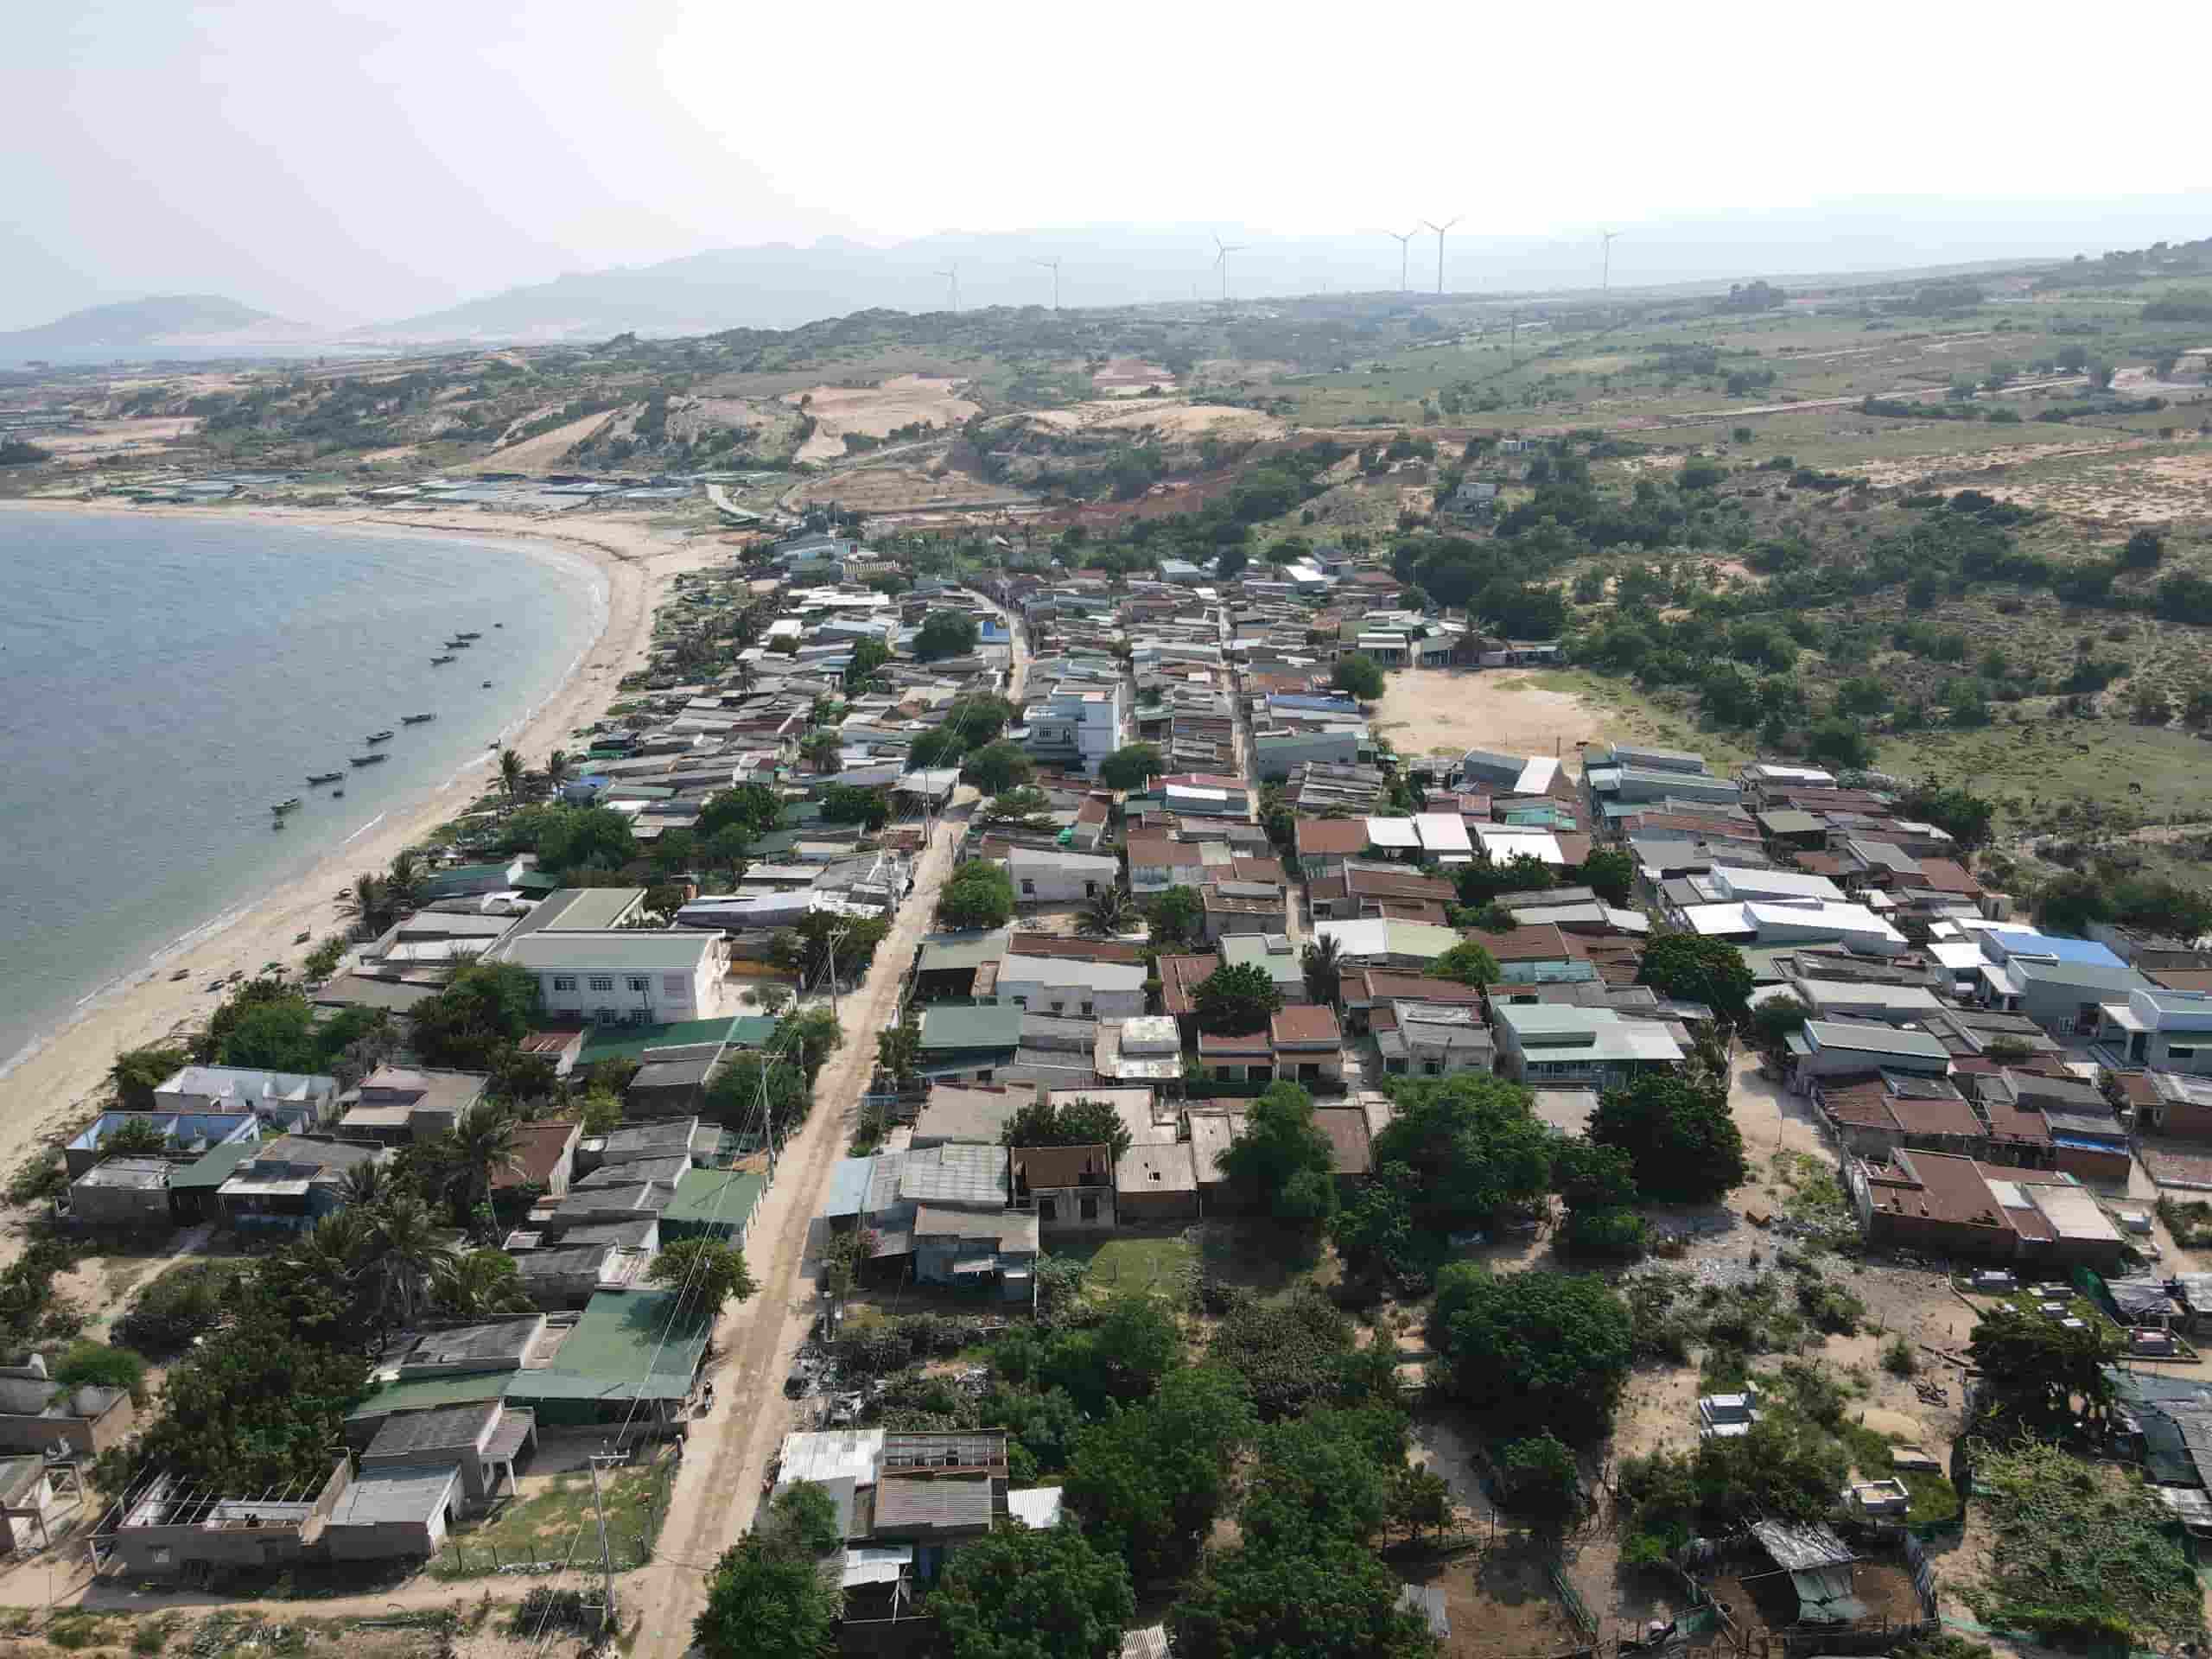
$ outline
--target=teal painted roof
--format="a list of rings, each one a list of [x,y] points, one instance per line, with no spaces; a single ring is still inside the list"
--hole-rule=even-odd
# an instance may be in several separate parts
[[[613,1058],[640,1058],[647,1049],[689,1046],[733,1040],[733,1029],[741,1023],[741,1016],[720,1016],[711,1019],[652,1025],[595,1025],[586,1035],[576,1064],[582,1066]]]
[[[187,1167],[172,1172],[169,1182],[170,1189],[215,1189],[230,1177],[238,1165],[263,1151],[263,1143],[257,1140],[217,1147]]]
[[[1007,1049],[1019,1047],[1025,1012],[1019,1005],[1007,1003],[971,1005],[931,1004],[923,1009],[920,1027],[920,1044],[925,1050]]]
[[[731,1046],[756,1049],[765,1047],[772,1037],[779,1023],[776,1016],[763,1014],[736,1016],[731,1022],[728,1042]]]
[[[594,1294],[572,1331],[556,1352],[554,1366],[512,1373],[513,1382],[505,1397],[523,1405],[533,1399],[663,1399],[683,1397],[700,1363],[713,1321],[694,1300],[671,1321],[680,1294],[672,1290],[598,1292]]]
[[[377,1417],[393,1412],[415,1410],[503,1398],[518,1373],[511,1370],[408,1379],[385,1384],[372,1392],[348,1416],[349,1421]]]
[[[675,1198],[660,1215],[664,1230],[678,1225],[743,1228],[767,1185],[763,1176],[751,1173],[694,1169],[683,1173],[677,1180]]]

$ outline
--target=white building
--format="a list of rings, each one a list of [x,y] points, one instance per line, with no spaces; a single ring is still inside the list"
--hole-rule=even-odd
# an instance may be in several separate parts
[[[1023,848],[1013,849],[1005,861],[1020,903],[1080,903],[1117,885],[1120,867],[1117,859],[1109,856]]]
[[[538,980],[543,1007],[552,1015],[601,1023],[661,1024],[714,1017],[721,1012],[721,985],[728,963],[728,944],[720,933],[688,928],[667,931],[628,930],[524,935],[501,946],[499,956],[531,971]]]
[[[1047,764],[1077,766],[1087,774],[1095,775],[1100,764],[1128,741],[1128,711],[1124,686],[1118,680],[1110,683],[1060,687],[1025,709],[1020,731],[1010,734],[1033,759]]]
[[[1037,1013],[1081,1018],[1126,1020],[1143,1015],[1146,1008],[1145,969],[1141,963],[1104,963],[1049,957],[1035,957],[1010,952],[1002,958],[996,982],[997,997]]]

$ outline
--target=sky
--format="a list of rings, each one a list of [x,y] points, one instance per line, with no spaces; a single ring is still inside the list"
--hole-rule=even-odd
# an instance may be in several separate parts
[[[0,92],[22,142],[0,232],[0,328],[31,325],[86,305],[159,293],[216,292],[307,323],[349,324],[409,315],[520,283],[718,248],[840,236],[868,242],[1096,224],[1223,226],[1233,235],[1367,234],[1465,214],[1459,235],[1572,238],[1619,226],[1621,273],[1635,242],[1815,219],[1836,204],[1901,198],[1933,232],[1951,215],[2023,254],[2141,245],[2117,198],[2187,196],[2195,219],[2152,232],[2177,239],[2212,234],[2212,168],[2197,98],[2131,94],[2142,59],[2094,85],[2033,13],[1878,0],[1843,11],[1715,2],[1688,11],[1601,0],[1571,11],[1410,0],[1393,8],[1162,4],[774,5],[605,0],[79,0],[12,16]],[[2128,35],[2172,63],[2202,62],[2212,19],[2201,0],[2154,0],[2130,10]]]

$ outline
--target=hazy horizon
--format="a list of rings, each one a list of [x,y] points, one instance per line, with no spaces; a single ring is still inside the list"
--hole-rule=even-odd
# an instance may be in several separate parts
[[[2126,198],[2109,194],[2110,151],[2084,143],[2050,42],[1992,29],[1985,17],[1883,6],[1828,31],[1743,5],[1683,22],[1637,10],[1584,18],[1570,39],[1547,18],[1415,9],[1366,32],[1257,34],[1236,13],[1119,8],[1109,29],[988,3],[959,16],[866,10],[830,38],[803,15],[737,15],[668,0],[596,16],[537,1],[437,10],[418,0],[301,8],[245,0],[176,10],[146,0],[87,0],[71,13],[27,15],[0,81],[39,151],[0,232],[0,328],[32,327],[91,305],[154,295],[213,293],[321,328],[392,322],[517,288],[719,251],[842,238],[896,255],[1002,238],[1027,245],[1134,228],[1192,241],[1173,280],[1208,287],[1214,232],[1233,241],[1323,240],[1338,254],[1306,251],[1306,286],[1395,287],[1398,253],[1385,232],[1458,215],[1448,285],[1459,292],[1596,278],[1598,229],[1619,228],[1614,276],[1622,284],[2085,253],[2212,232],[2212,200],[2186,99],[2141,100],[2126,111]],[[976,304],[1039,298],[1049,279],[1033,269],[1001,296],[974,289]],[[1945,69],[1971,75],[1981,99],[1943,93]],[[1254,256],[1251,292],[1286,291]],[[1541,71],[1578,41],[1571,71]],[[1802,128],[1790,111],[1837,111]]]

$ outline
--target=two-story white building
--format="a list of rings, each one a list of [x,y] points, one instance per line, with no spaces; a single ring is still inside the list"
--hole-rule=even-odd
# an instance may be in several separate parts
[[[1078,1018],[1122,1020],[1141,1016],[1146,1012],[1145,967],[1138,963],[1097,962],[1009,952],[1001,961],[996,983],[997,997],[1036,1013]]]
[[[1024,709],[1020,731],[1011,734],[1033,758],[1046,764],[1076,767],[1094,777],[1101,762],[1128,742],[1128,725],[1126,687],[1117,681],[1107,683],[1062,686]]]
[[[549,1014],[597,1023],[661,1024],[712,1018],[722,1012],[722,982],[728,966],[728,943],[720,933],[688,928],[665,931],[625,930],[529,933],[502,945],[499,956],[529,970],[538,980],[542,1005]]]

